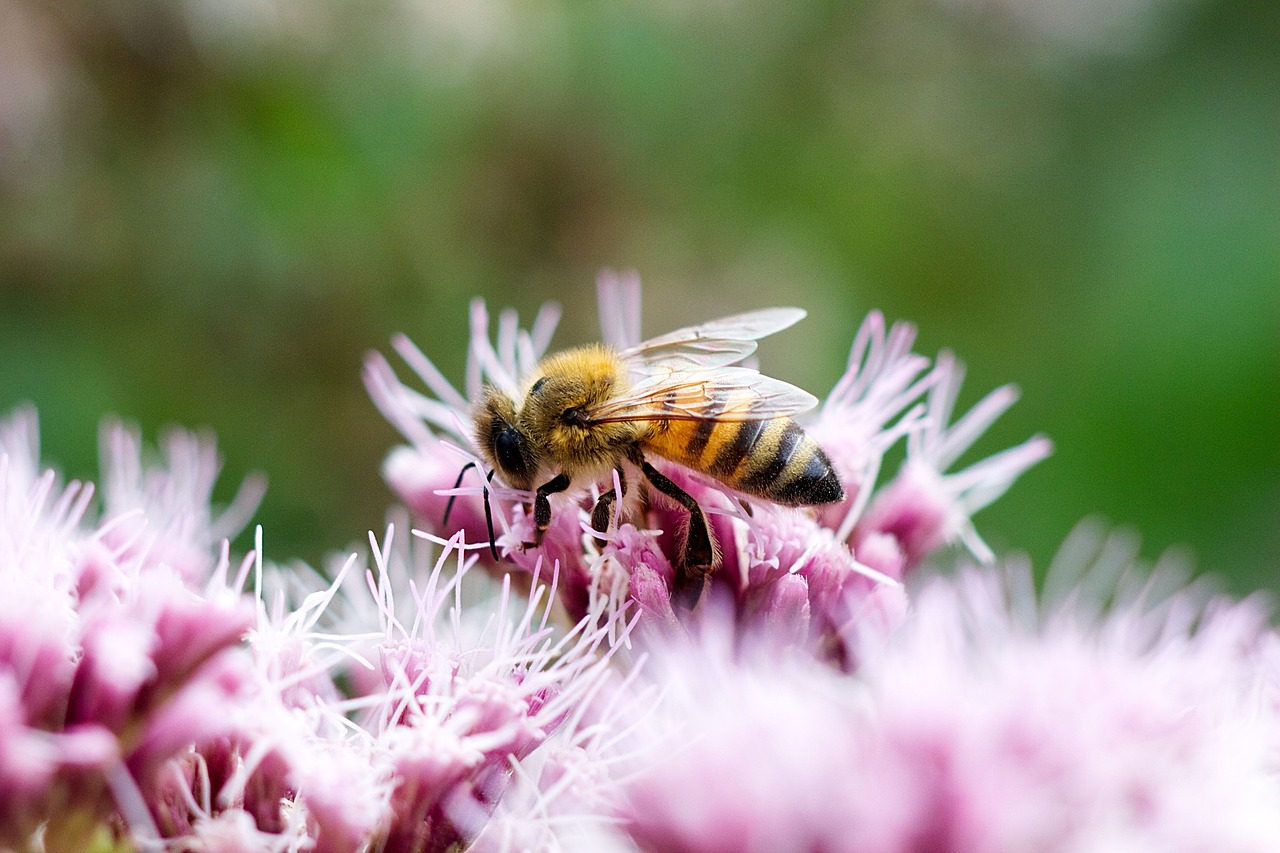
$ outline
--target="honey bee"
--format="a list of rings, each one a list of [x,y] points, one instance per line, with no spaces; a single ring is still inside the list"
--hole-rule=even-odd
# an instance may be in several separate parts
[[[806,315],[800,308],[770,308],[685,328],[621,350],[601,344],[581,346],[545,357],[523,381],[517,398],[489,385],[472,413],[476,442],[484,458],[509,486],[534,492],[535,546],[552,520],[549,496],[579,484],[599,482],[616,471],[625,494],[628,468],[689,512],[689,520],[672,600],[692,609],[720,558],[704,512],[692,496],[657,469],[645,458],[649,453],[711,477],[739,492],[790,507],[843,501],[845,491],[827,456],[790,416],[816,405],[816,399],[805,391],[737,364],[756,350],[756,340],[791,326]],[[618,496],[613,488],[601,494],[591,514],[595,531],[607,532]]]

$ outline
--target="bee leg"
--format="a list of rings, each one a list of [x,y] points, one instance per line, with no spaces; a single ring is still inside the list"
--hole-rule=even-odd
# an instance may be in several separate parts
[[[534,505],[535,528],[534,541],[530,543],[524,543],[525,547],[536,547],[541,545],[544,534],[551,522],[551,509],[548,495],[565,491],[569,486],[571,481],[568,475],[562,473],[536,489]]]
[[[447,501],[441,524],[442,529],[447,529],[449,516],[458,494],[452,494]],[[468,462],[463,467],[460,472],[453,488],[458,489],[468,470],[476,467],[476,462]]]
[[[694,498],[640,456],[638,462],[645,477],[654,488],[676,501],[690,513],[690,521],[681,564],[678,569],[672,594],[673,602],[691,610],[699,599],[714,565],[715,553],[706,516]]]
[[[592,511],[592,528],[598,532],[606,532],[610,526],[612,511],[618,497],[615,489],[610,489],[599,497]],[[625,496],[627,485],[624,471],[620,468],[617,469],[622,495]],[[599,539],[595,539],[597,547],[604,548],[606,543]]]

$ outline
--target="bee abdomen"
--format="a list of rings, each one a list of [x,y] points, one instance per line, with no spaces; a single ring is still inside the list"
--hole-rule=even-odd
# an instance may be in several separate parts
[[[791,418],[783,418],[770,421],[739,424],[737,434],[724,450],[736,454],[743,445],[749,445],[732,474],[712,473],[724,478],[727,483],[741,490],[781,504],[797,506],[823,504],[843,500],[843,488],[828,459],[816,442]]]
[[[667,458],[708,474],[736,489],[780,504],[802,506],[836,502],[844,498],[844,490],[826,455],[812,438],[790,417],[770,420],[731,422],[704,421],[694,424],[681,424],[654,443],[653,449]]]

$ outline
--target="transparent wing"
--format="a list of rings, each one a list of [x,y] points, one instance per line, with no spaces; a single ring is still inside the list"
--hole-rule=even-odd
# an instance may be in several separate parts
[[[596,424],[626,421],[680,420],[753,421],[788,416],[811,408],[817,404],[816,398],[802,389],[747,368],[723,367],[712,370],[671,371],[645,379],[627,391],[586,413],[589,421]]]
[[[756,340],[787,328],[807,315],[803,309],[780,307],[750,312],[680,329],[643,342],[622,352],[637,379],[649,375],[661,375],[674,371],[704,370],[738,363],[756,350]]]

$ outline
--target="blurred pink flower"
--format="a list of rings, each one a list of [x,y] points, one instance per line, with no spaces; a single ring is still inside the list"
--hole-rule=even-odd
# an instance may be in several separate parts
[[[911,615],[892,637],[870,648],[853,676],[793,655],[779,661],[777,648],[731,641],[732,627],[711,622],[701,634],[657,648],[651,677],[664,686],[661,703],[627,745],[634,753],[618,816],[642,850],[719,851],[787,850],[886,851],[1280,850],[1280,734],[1275,703],[1280,644],[1256,602],[1205,601],[1189,590],[1162,601],[1126,593],[1123,572],[1097,588],[1111,609],[1094,617],[1074,599],[1036,606],[1025,568],[968,569],[930,582],[917,598]],[[1085,529],[1075,536],[1104,544],[1097,532]],[[1092,567],[1076,566],[1077,579]]]
[[[160,440],[161,464],[147,466],[139,431],[119,422],[107,421],[101,431],[102,498],[103,506],[102,540],[122,562],[136,557],[142,566],[165,565],[192,585],[202,583],[214,570],[221,541],[233,537],[249,523],[266,489],[265,477],[257,474],[245,478],[230,505],[215,515],[211,504],[212,493],[221,465],[212,436],[171,430]]]
[[[147,788],[163,763],[224,727],[228,709],[235,703],[236,677],[227,660],[252,619],[248,601],[203,593],[193,587],[227,574],[227,553],[214,550],[208,500],[217,461],[211,443],[174,432],[165,466],[144,466],[135,435],[114,424],[103,427],[104,445],[113,447],[108,506],[136,500],[134,506],[96,520],[88,510],[93,488],[74,482],[59,490],[54,472],[39,473],[35,413],[21,409],[0,427],[0,581],[10,593],[0,605],[0,680],[4,706],[0,753],[0,798],[12,810],[0,831],[2,843],[19,845],[42,824],[51,849],[74,847],[112,812],[112,798]],[[151,817],[134,808],[131,816],[149,826]],[[141,492],[129,492],[128,485],[148,484]]]

